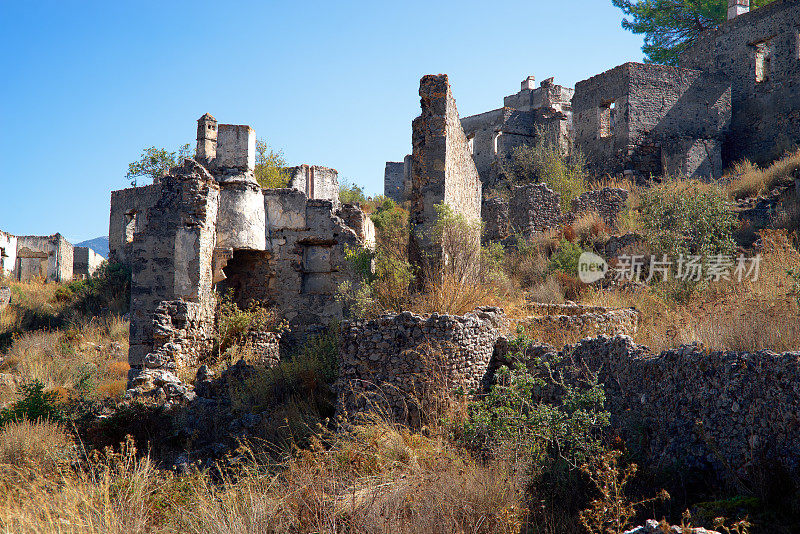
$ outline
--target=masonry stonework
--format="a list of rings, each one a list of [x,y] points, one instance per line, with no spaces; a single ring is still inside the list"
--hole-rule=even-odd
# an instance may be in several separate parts
[[[642,179],[665,176],[680,176],[707,179],[719,178],[722,174],[722,145],[731,120],[731,84],[722,76],[668,66],[627,63],[609,71],[578,83],[572,102],[574,117],[575,145],[587,155],[592,172],[596,174],[628,175]]]
[[[760,164],[767,163],[782,155],[784,151],[800,143],[800,16],[800,4],[795,0],[778,0],[749,12],[743,10],[735,13],[732,19],[716,28],[708,31],[698,39],[695,45],[686,50],[680,59],[680,66],[704,71],[708,75],[722,75],[732,86],[732,117],[730,131],[723,146],[723,160],[726,165],[745,158]]]
[[[413,424],[419,424],[426,397],[435,392],[448,392],[455,388],[462,388],[466,392],[483,387],[496,342],[504,323],[503,311],[497,308],[480,308],[463,316],[439,315],[421,316],[406,312],[395,315],[386,315],[368,322],[347,322],[342,325],[340,345],[340,377],[337,384],[340,414],[354,414],[376,409]]]
[[[452,92],[446,75],[427,75],[421,79],[420,90],[422,114],[413,121],[412,186],[410,219],[412,231],[410,248],[413,261],[420,265],[431,259],[441,258],[447,251],[438,250],[433,238],[435,223],[437,219],[436,204],[445,204],[468,221],[480,221],[481,205],[481,185],[478,173],[469,150],[467,138],[461,125]]]

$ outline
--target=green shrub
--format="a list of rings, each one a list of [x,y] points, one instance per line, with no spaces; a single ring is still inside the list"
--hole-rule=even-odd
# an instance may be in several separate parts
[[[559,271],[574,277],[578,275],[578,265],[580,256],[584,251],[577,243],[573,243],[563,238],[559,243],[557,250],[551,256],[548,265],[548,272]]]
[[[60,288],[56,293],[56,298],[68,302],[68,313],[89,316],[95,316],[107,313],[124,314],[128,312],[130,303],[130,296],[131,274],[129,269],[121,264],[104,261],[90,278],[74,281]]]
[[[20,386],[21,399],[13,403],[10,407],[0,410],[0,427],[10,422],[18,422],[24,420],[34,421],[47,420],[54,422],[63,421],[64,417],[61,407],[59,407],[56,392],[45,392],[43,384],[37,380]]]
[[[733,233],[738,224],[737,218],[729,206],[725,192],[719,187],[694,181],[681,181],[659,184],[642,193],[640,202],[639,215],[644,236],[655,254],[666,254],[672,257],[673,261],[681,254],[688,255],[699,255],[707,257],[719,254],[733,254],[736,249]]]
[[[243,346],[249,333],[255,331],[273,331],[278,332],[286,328],[286,322],[280,320],[274,311],[266,308],[257,302],[250,302],[246,308],[242,309],[233,299],[233,291],[229,291],[219,299],[216,311],[216,318],[217,326],[216,339],[218,355],[223,355],[231,348]]]
[[[364,188],[353,183],[351,183],[345,180],[341,184],[339,190],[339,199],[341,203],[362,203],[366,202],[366,197],[364,193]]]
[[[588,190],[584,180],[585,170],[585,158],[580,151],[573,149],[569,155],[564,155],[562,149],[547,132],[537,128],[537,142],[533,145],[525,145],[514,148],[509,159],[504,166],[503,170],[512,182],[522,183],[539,182],[543,183],[559,194],[562,210],[566,211],[571,210],[571,201]]]
[[[461,438],[470,449],[492,452],[513,450],[526,453],[536,466],[548,466],[565,461],[571,466],[579,466],[603,451],[599,432],[609,425],[609,413],[604,409],[605,397],[603,389],[594,376],[584,383],[576,385],[566,382],[559,372],[553,371],[548,363],[538,359],[524,365],[518,364],[511,368],[503,367],[498,372],[497,382],[486,396],[469,404],[467,418],[460,428]],[[517,350],[515,359],[524,361],[524,350],[529,342],[523,335],[514,340]],[[537,399],[543,390],[555,391],[554,401],[546,402]]]

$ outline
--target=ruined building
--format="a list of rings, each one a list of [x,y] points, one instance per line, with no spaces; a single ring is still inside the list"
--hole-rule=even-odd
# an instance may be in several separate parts
[[[436,205],[447,204],[454,213],[462,216],[468,221],[480,221],[482,188],[478,172],[469,150],[469,143],[462,127],[447,75],[425,75],[420,81],[421,115],[412,122],[411,195],[410,223],[411,227],[410,255],[413,262],[422,265],[429,259],[447,259],[448,250],[441,250],[434,237],[434,227],[437,220]]]
[[[0,274],[22,282],[27,282],[37,280],[53,282],[68,282],[75,278],[84,278],[92,274],[105,259],[88,247],[75,247],[58,233],[50,236],[17,236],[0,231]]]
[[[722,147],[731,119],[731,84],[723,77],[693,70],[657,65],[627,63],[609,71],[578,83],[573,97],[574,129],[575,144],[587,157],[591,174],[626,175],[641,178],[676,176],[699,178],[720,178],[723,170]]]
[[[708,31],[681,55],[679,67],[634,63],[625,64],[577,83],[574,90],[554,84],[552,77],[536,88],[532,76],[523,81],[521,92],[504,98],[504,107],[461,119],[473,158],[487,191],[501,179],[503,165],[516,146],[534,144],[540,134],[560,143],[564,150],[578,150],[587,156],[590,176],[609,174],[643,180],[666,177],[719,178],[729,165],[744,158],[759,163],[769,163],[800,142],[800,0],[778,0],[751,12],[748,0],[728,0],[728,22]],[[407,199],[410,193],[408,166],[389,162],[385,172],[385,194],[396,199]]]
[[[574,90],[554,84],[553,77],[543,81],[539,88],[535,87],[535,77],[529,76],[523,81],[519,93],[504,97],[504,107],[462,119],[462,124],[469,141],[469,146],[483,183],[488,186],[494,186],[503,176],[503,169],[515,148],[521,146],[534,145],[540,136],[544,136],[549,143],[560,146],[565,152],[568,148],[572,125],[572,114],[571,101]]]
[[[727,163],[746,158],[759,163],[767,163],[782,155],[784,151],[800,143],[800,0],[778,0],[750,12],[748,0],[729,0],[728,21],[717,28],[708,31],[691,47],[682,54],[679,62],[682,67],[700,70],[707,75],[722,75],[732,86],[732,114],[731,125],[723,146],[723,161]]]
[[[109,234],[111,259],[130,266],[132,276],[129,362],[135,375],[141,368],[170,369],[198,363],[210,350],[215,316],[216,294],[230,292],[241,307],[255,300],[275,307],[296,334],[341,317],[341,304],[334,298],[337,286],[348,278],[344,251],[347,246],[367,245],[373,233],[370,220],[354,205],[339,206],[336,170],[313,166],[300,166],[291,171],[293,189],[261,189],[254,178],[255,132],[249,126],[220,124],[208,113],[198,120],[196,157],[175,168],[153,184],[112,192]]]

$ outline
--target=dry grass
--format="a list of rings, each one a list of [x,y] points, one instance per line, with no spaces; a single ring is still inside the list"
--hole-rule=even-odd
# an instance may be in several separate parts
[[[735,350],[750,351],[766,349],[777,351],[787,351],[800,349],[800,311],[796,300],[788,295],[792,283],[786,272],[790,268],[800,268],[800,255],[789,243],[784,231],[762,231],[762,267],[759,279],[754,283],[749,280],[713,283],[683,304],[672,302],[648,288],[609,291],[592,288],[583,294],[582,303],[610,307],[636,307],[641,313],[641,322],[635,340],[657,352],[685,343],[699,342],[709,350]]]
[[[796,149],[766,168],[762,168],[746,160],[735,164],[731,172],[725,178],[729,181],[728,190],[731,197],[737,199],[753,197],[766,192],[774,187],[791,179],[792,174],[800,169],[800,149]]]
[[[2,283],[7,285],[12,289],[12,303],[0,313],[0,334],[33,329],[56,327],[60,325],[58,315],[64,309],[65,304],[56,300],[55,295],[60,285],[53,283],[44,283],[37,281],[23,283],[6,280]]]
[[[67,397],[79,388],[95,388],[95,393],[101,397],[118,397],[123,393],[128,370],[127,359],[127,323],[118,317],[113,316],[88,323],[78,328],[65,331],[53,330],[40,330],[14,335],[0,367],[0,372],[13,374],[21,381],[39,381],[48,389],[62,391]]]
[[[6,424],[0,431],[0,464],[19,469],[27,468],[36,470],[44,474],[55,475],[71,465],[78,457],[76,444],[69,433],[59,424],[46,421],[33,422],[25,420]]]
[[[0,529],[6,532],[69,533],[113,533],[176,532],[233,534],[281,532],[326,533],[345,532],[450,533],[459,532],[490,533],[520,533],[525,518],[521,469],[502,461],[483,466],[461,456],[440,437],[426,437],[384,422],[354,428],[350,433],[332,436],[325,447],[321,442],[279,465],[269,467],[256,461],[258,455],[246,447],[240,451],[244,460],[235,471],[222,472],[220,480],[209,473],[195,473],[179,477],[155,470],[148,458],[137,459],[129,443],[118,453],[107,452],[87,459],[84,470],[68,470],[54,478],[35,465],[19,469],[0,469]]]

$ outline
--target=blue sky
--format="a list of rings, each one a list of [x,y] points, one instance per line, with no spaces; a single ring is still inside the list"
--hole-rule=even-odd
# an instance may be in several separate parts
[[[123,174],[146,146],[175,147],[194,140],[197,117],[208,111],[223,123],[248,124],[274,148],[282,149],[289,164],[311,163],[338,168],[341,178],[365,186],[368,193],[381,193],[384,162],[401,160],[411,147],[411,121],[419,112],[418,82],[425,73],[448,73],[461,116],[500,108],[503,96],[518,91],[520,81],[532,73],[538,82],[553,75],[558,83],[569,85],[622,63],[641,60],[641,38],[621,29],[621,13],[607,0],[516,1],[294,2],[179,2],[0,1],[0,68],[3,74],[0,92],[4,128],[0,129],[0,229],[19,235],[63,233],[72,243],[107,234],[110,191],[128,186]]]

